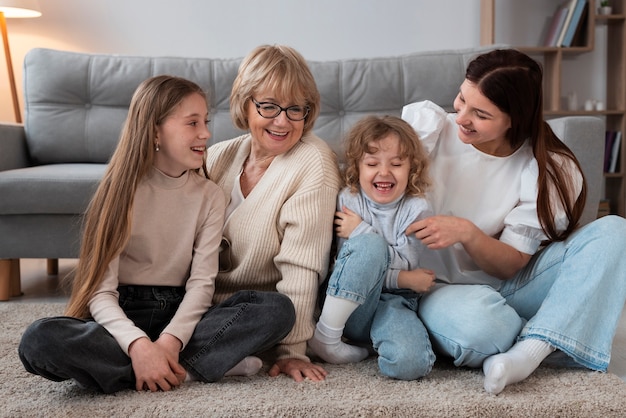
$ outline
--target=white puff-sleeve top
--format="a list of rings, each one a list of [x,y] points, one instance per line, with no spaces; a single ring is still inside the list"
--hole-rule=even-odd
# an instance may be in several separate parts
[[[450,215],[468,219],[484,232],[524,253],[534,254],[546,236],[541,228],[537,213],[537,194],[538,168],[530,144],[526,142],[510,156],[502,157],[486,154],[460,140],[454,114],[450,114],[430,100],[407,105],[403,108],[402,117],[415,129],[431,157],[431,176],[434,184],[429,196],[435,214]],[[440,281],[451,283],[483,283],[499,287],[500,280],[488,275],[480,270],[466,252],[460,243],[445,250],[429,250],[430,261],[422,260],[437,272],[437,276]],[[564,159],[565,168],[573,173],[570,177],[579,192],[582,187],[582,176],[573,163]],[[564,210],[555,208],[557,226],[562,230],[568,225]]]

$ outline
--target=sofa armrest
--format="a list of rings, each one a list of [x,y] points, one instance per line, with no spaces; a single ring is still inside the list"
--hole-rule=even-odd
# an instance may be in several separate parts
[[[0,151],[0,171],[26,167],[29,165],[29,159],[24,126],[20,124],[6,123],[0,123]]]
[[[581,165],[588,184],[587,200],[581,223],[583,225],[597,218],[598,208],[603,188],[603,164],[604,156],[605,124],[603,120],[598,117],[590,116],[567,116],[549,120],[548,122],[555,133],[575,154]]]

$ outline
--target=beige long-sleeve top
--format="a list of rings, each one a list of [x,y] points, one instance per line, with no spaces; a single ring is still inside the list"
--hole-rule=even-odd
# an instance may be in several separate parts
[[[185,286],[186,293],[176,313],[164,331],[178,338],[185,347],[201,317],[212,304],[215,277],[218,269],[218,252],[223,224],[225,205],[223,194],[218,186],[197,173],[190,171],[177,178],[172,178],[154,168],[137,187],[133,208],[131,236],[123,252],[110,263],[101,284],[89,303],[90,313],[95,320],[109,331],[127,354],[129,345],[137,339],[148,336],[128,318],[120,306],[117,286],[123,285]]]
[[[298,358],[306,360],[306,341],[312,337],[314,329],[314,312],[318,288],[326,276],[333,233],[333,220],[337,195],[340,184],[339,171],[335,155],[325,142],[309,133],[289,151],[276,157],[253,190],[228,218],[224,228],[224,235],[231,243],[230,253],[232,270],[218,273],[214,300],[218,303],[239,290],[277,291],[290,297],[296,312],[296,322],[292,330],[277,348],[278,358]],[[228,205],[234,183],[250,151],[251,136],[247,134],[231,140],[218,143],[209,148],[207,159],[209,177],[222,188]]]

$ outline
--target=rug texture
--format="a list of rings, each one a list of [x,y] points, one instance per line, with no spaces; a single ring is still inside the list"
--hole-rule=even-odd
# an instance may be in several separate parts
[[[251,377],[231,377],[214,384],[189,383],[169,392],[138,392],[130,390],[108,395],[83,390],[71,382],[55,383],[25,372],[17,354],[17,347],[24,328],[36,318],[61,314],[63,304],[2,302],[0,306],[0,417],[237,417],[241,416],[294,417],[333,417],[337,416],[370,417],[626,417],[626,383],[614,375],[579,369],[555,369],[542,366],[523,382],[508,387],[498,396],[488,395],[482,388],[483,376],[481,371],[454,367],[446,362],[438,362],[430,375],[417,381],[406,382],[389,379],[379,374],[374,357],[357,364],[337,366],[326,365],[329,375],[324,382],[296,382],[285,376],[271,378],[267,376],[268,363],[258,375]]]

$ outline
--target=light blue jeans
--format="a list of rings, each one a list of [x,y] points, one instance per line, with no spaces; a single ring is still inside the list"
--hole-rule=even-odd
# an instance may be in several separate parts
[[[419,315],[429,331],[436,351],[453,357],[457,366],[479,367],[487,357],[507,350],[517,339],[533,338],[546,341],[572,358],[577,363],[593,370],[606,371],[610,360],[611,345],[626,297],[626,219],[615,216],[606,216],[587,225],[570,236],[566,241],[553,243],[534,255],[528,265],[513,278],[504,282],[499,291],[484,285],[446,285],[421,298]]]
[[[378,355],[378,363],[381,373],[390,377],[403,380],[413,380],[426,375],[431,371],[435,358],[426,329],[417,315],[419,295],[410,291],[382,292],[383,282],[389,265],[388,244],[383,238],[375,234],[363,234],[350,239],[343,244],[328,283],[326,294],[354,301],[361,304],[350,317],[344,329],[344,337],[356,342],[371,342]]]

